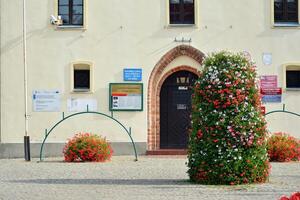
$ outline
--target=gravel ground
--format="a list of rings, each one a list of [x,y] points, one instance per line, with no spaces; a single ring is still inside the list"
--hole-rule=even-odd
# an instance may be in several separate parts
[[[300,162],[286,163],[272,163],[272,172],[270,178],[270,182],[265,184],[237,186],[208,186],[191,184],[188,181],[186,162],[186,157],[148,157],[144,156],[140,157],[138,162],[133,162],[133,157],[123,156],[114,156],[110,162],[104,163],[66,163],[62,162],[62,158],[49,158],[39,164],[37,158],[30,162],[26,162],[22,159],[0,160],[0,200],[14,200],[25,199],[23,200],[48,199],[52,200],[59,199],[82,199],[108,199],[112,200],[123,199],[133,200],[138,199],[190,199],[203,199],[224,200],[228,199],[239,200],[244,199],[269,200],[276,200],[282,195],[289,195],[293,192],[300,191]]]

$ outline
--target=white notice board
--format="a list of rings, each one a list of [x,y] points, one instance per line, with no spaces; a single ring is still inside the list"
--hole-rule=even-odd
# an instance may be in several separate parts
[[[34,89],[32,99],[33,97],[33,111],[36,112],[59,112],[61,108],[61,95],[59,90],[35,90]]]
[[[69,98],[67,102],[68,111],[71,112],[80,112],[87,111],[87,106],[88,104],[89,111],[97,111],[97,101],[96,99],[92,99],[74,98]]]
[[[110,110],[113,111],[142,111],[143,109],[143,84],[141,83],[110,83],[109,87],[110,89]]]

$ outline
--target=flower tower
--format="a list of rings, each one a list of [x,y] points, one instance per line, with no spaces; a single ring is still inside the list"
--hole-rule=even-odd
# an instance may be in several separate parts
[[[232,185],[248,183],[258,183],[265,182],[268,178],[270,166],[267,155],[266,144],[266,122],[261,111],[261,102],[256,82],[256,73],[255,66],[241,54],[234,54],[225,51],[213,54],[205,59],[203,63],[204,68],[202,73],[195,84],[193,96],[192,121],[192,129],[189,140],[188,161],[188,173],[191,181],[202,184],[228,184]]]

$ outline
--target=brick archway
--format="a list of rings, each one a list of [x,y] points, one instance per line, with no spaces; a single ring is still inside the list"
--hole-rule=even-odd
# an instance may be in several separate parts
[[[205,56],[202,52],[195,48],[191,46],[185,45],[181,45],[174,48],[164,55],[156,65],[151,73],[148,85],[148,111],[147,115],[148,119],[148,127],[147,134],[148,132],[147,147],[148,151],[159,150],[160,138],[160,109],[159,111],[160,103],[160,92],[162,85],[166,78],[175,72],[183,70],[189,71],[195,74],[199,74],[199,70],[189,66],[183,65],[172,69],[163,75],[165,68],[175,59],[180,56],[188,56],[196,61],[201,64]]]

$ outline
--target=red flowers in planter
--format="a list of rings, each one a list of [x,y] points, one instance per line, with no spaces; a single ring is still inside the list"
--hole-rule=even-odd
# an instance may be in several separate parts
[[[293,193],[290,197],[290,198],[286,196],[282,196],[279,200],[300,200],[300,192],[297,192]]]
[[[112,155],[113,151],[110,145],[106,140],[106,139],[100,136],[94,134],[88,133],[78,133],[80,134],[76,134],[73,138],[69,139],[63,150],[64,156],[66,162],[86,161],[97,162],[103,162],[110,159]]]
[[[270,159],[270,161],[277,161],[281,162],[296,161],[300,160],[300,141],[286,133],[282,133],[281,132],[277,133],[274,133],[268,140],[267,144],[268,152]]]

